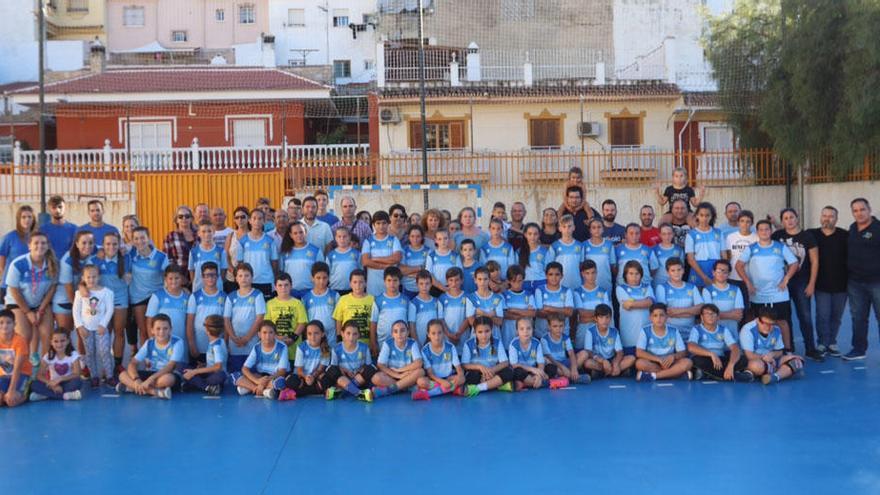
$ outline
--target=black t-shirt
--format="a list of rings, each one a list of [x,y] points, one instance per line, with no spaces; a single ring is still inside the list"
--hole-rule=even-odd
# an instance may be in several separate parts
[[[668,211],[671,211],[672,203],[678,199],[682,199],[686,202],[687,210],[691,212],[691,198],[695,198],[696,194],[693,188],[689,186],[685,186],[684,188],[678,189],[671,185],[664,190],[663,196],[668,199]]]
[[[837,227],[831,235],[825,235],[820,228],[808,230],[813,236],[818,247],[819,259],[819,268],[817,276],[816,291],[835,293],[845,292],[847,287],[847,247],[848,231]]]
[[[589,219],[583,208],[579,208],[573,215],[568,208],[563,208],[560,217],[566,214],[570,214],[573,216],[575,229],[573,235],[576,240],[580,242],[584,242],[590,237],[587,223]],[[595,209],[591,208],[594,218],[601,218]]]
[[[542,230],[540,237],[541,244],[546,245],[551,245],[557,240],[561,238],[561,234],[558,230],[551,235]]]
[[[875,283],[880,282],[880,221],[872,217],[871,223],[863,230],[859,231],[855,222],[850,227],[847,248],[847,257],[849,259],[850,279],[862,283]]]
[[[671,223],[674,235],[673,243],[680,248],[683,252],[685,248],[685,241],[689,231],[691,230],[691,226],[688,223],[678,224]]]
[[[784,229],[780,229],[772,234],[771,238],[788,246],[798,259],[800,265],[797,273],[790,281],[790,283],[796,282],[806,284],[809,280],[811,269],[811,262],[808,253],[810,249],[817,247],[816,241],[813,235],[808,231],[803,230],[794,235],[789,235]]]

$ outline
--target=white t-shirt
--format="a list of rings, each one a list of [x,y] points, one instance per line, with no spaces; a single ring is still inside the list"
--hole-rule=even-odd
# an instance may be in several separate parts
[[[745,249],[750,245],[758,241],[757,234],[752,233],[744,237],[738,230],[729,234],[726,239],[725,247],[730,253],[731,272],[729,278],[733,280],[741,281],[741,278],[736,271],[736,264]]]
[[[114,296],[112,291],[106,287],[96,291],[90,291],[89,296],[84,298],[77,287],[73,305],[72,314],[76,328],[83,327],[90,331],[97,331],[98,327],[102,327],[107,328],[114,314]]]
[[[215,230],[213,237],[215,244],[221,246],[225,246],[225,242],[229,235],[233,234],[233,229],[229,227],[225,227],[224,229],[220,230]]]
[[[80,355],[74,350],[71,355],[61,358],[56,355],[54,359],[49,359],[47,354],[43,356],[43,360],[47,365],[50,380],[56,380],[56,379],[68,376],[73,372],[74,364],[80,359]]]

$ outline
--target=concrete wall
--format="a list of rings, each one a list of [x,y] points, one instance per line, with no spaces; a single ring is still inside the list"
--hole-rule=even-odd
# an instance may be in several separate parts
[[[851,182],[807,185],[804,189],[804,211],[801,216],[802,224],[808,228],[819,227],[819,219],[822,208],[827,205],[837,208],[839,212],[838,226],[846,229],[853,221],[850,208],[850,200],[860,197],[866,198],[872,205],[875,216],[880,216],[880,182],[872,181],[870,182]],[[794,189],[794,205],[798,205],[797,188]]]
[[[134,213],[135,211],[135,201],[104,201],[105,214],[104,221],[121,228],[123,216]],[[16,210],[22,205],[27,204],[33,207],[37,213],[40,209],[39,202],[14,203],[0,203],[0,232],[4,233],[13,229]],[[67,219],[77,225],[82,225],[89,221],[87,205],[85,200],[79,202],[74,199],[67,199]]]

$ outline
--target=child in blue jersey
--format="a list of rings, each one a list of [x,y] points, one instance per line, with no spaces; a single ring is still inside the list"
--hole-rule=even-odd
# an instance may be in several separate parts
[[[464,239],[458,247],[459,249],[461,268],[463,275],[462,289],[467,293],[471,293],[476,291],[476,284],[474,278],[474,274],[477,269],[484,265],[477,258],[476,243],[471,239]]]
[[[462,266],[459,255],[452,248],[450,242],[448,231],[442,229],[435,232],[434,238],[435,244],[435,249],[427,258],[425,267],[432,275],[434,279],[434,286],[435,290],[432,295],[438,296],[448,290],[447,283],[446,274],[449,269],[457,266],[460,270]]]
[[[279,270],[290,275],[292,282],[291,294],[294,298],[299,299],[312,288],[311,269],[316,262],[324,262],[324,256],[320,248],[308,243],[306,237],[305,225],[299,221],[290,225],[288,233],[281,242],[279,254]]]
[[[130,361],[127,370],[119,375],[119,383],[116,387],[117,393],[132,392],[138,395],[149,395],[164,399],[171,399],[173,387],[180,383],[180,367],[187,357],[183,340],[172,335],[172,321],[166,314],[159,314],[152,318],[150,330],[152,336],[144,344]]]
[[[377,366],[381,374],[377,375],[383,381],[387,380],[387,384],[373,387],[372,390],[374,398],[381,398],[415,386],[419,378],[423,377],[425,373],[419,345],[417,341],[410,337],[410,331],[405,321],[399,320],[392,325],[392,337],[383,342],[377,361]]]
[[[5,279],[7,290],[4,301],[7,310],[11,310],[15,317],[16,332],[29,342],[30,353],[38,352],[41,340],[46,342],[53,329],[53,320],[52,305],[53,295],[56,290],[59,271],[58,263],[50,247],[48,238],[44,233],[36,232],[31,235],[28,245],[29,252],[12,260],[5,273]],[[48,350],[48,345],[44,344],[44,349]]]
[[[777,323],[777,315],[771,308],[763,307],[758,309],[756,319],[744,325],[739,334],[739,342],[742,350],[748,360],[748,369],[755,377],[759,377],[765,385],[778,382],[793,376],[802,376],[804,372],[804,361],[802,357],[792,354],[784,354],[784,345],[782,332]]]
[[[164,271],[169,265],[169,261],[165,253],[155,248],[150,241],[149,232],[146,227],[139,226],[134,228],[132,232],[132,242],[133,248],[129,253],[132,278],[129,288],[129,301],[138,331],[138,341],[144,343],[149,337],[148,327],[145,313],[152,294],[162,289],[164,282]],[[131,345],[136,347],[138,342],[131,341]]]
[[[200,271],[201,287],[190,295],[187,305],[186,336],[191,359],[199,363],[205,363],[210,337],[207,332],[206,321],[210,316],[216,316],[220,318],[221,324],[225,305],[225,295],[218,286],[220,269],[216,263],[210,261],[200,264]],[[225,372],[226,357],[224,357],[224,370]]]
[[[352,271],[356,269],[361,269],[361,252],[352,246],[352,234],[347,228],[341,227],[336,230],[334,236],[337,247],[328,253],[326,258],[329,269],[329,288],[340,295],[344,295],[350,293],[349,278]],[[333,339],[327,338],[334,343],[335,337],[335,329],[334,327]]]
[[[131,281],[131,272],[130,257],[124,256],[121,250],[121,236],[115,232],[108,232],[103,239],[103,245],[97,256],[96,262],[100,273],[100,284],[113,292],[114,298],[114,312],[111,324],[113,335],[113,353],[116,371],[120,373],[123,369],[121,365],[123,356],[128,320],[129,294],[129,285]]]
[[[736,331],[719,324],[719,308],[713,304],[703,304],[700,315],[702,321],[693,327],[689,334],[687,346],[694,366],[695,380],[707,376],[717,381],[734,380],[744,382],[750,382],[754,380],[754,375],[747,369],[748,363],[739,346]]]
[[[739,288],[735,285],[728,283],[728,279],[731,271],[731,263],[727,260],[723,259],[714,262],[712,284],[703,289],[702,296],[704,303],[711,303],[718,307],[720,320],[719,324],[725,326],[734,333],[738,333],[739,324],[743,317],[745,307],[743,295]]]
[[[204,361],[200,361],[195,367],[183,370],[182,377],[184,386],[204,391],[213,396],[220,395],[227,378],[226,365],[228,354],[226,343],[223,337],[225,332],[223,316],[219,314],[211,314],[204,319],[203,324],[204,332],[207,338],[204,355]],[[203,271],[206,264],[202,264]]]
[[[417,274],[424,269],[430,250],[424,244],[424,232],[420,225],[414,225],[408,228],[408,245],[404,247],[403,256],[399,267],[403,276],[402,284],[404,293],[408,299],[414,298],[419,291],[417,280]]]
[[[480,251],[480,262],[485,265],[490,261],[498,262],[501,279],[505,280],[507,269],[511,266],[517,264],[518,260],[515,252],[513,248],[505,239],[505,231],[503,222],[500,219],[492,218],[489,225],[489,240],[485,243]]]
[[[610,304],[599,304],[594,311],[595,323],[589,326],[587,330],[583,335],[583,350],[579,351],[578,358],[584,362],[584,367],[593,379],[605,377],[616,377],[631,372],[636,359],[633,355],[624,356],[619,332],[611,326],[612,318],[612,310]]]
[[[590,325],[595,322],[594,309],[601,304],[611,305],[609,292],[603,288],[599,287],[597,283],[597,265],[592,259],[585,259],[581,264],[580,268],[583,285],[573,292],[575,310],[577,311],[578,323],[574,347],[579,350],[582,349],[581,344]]]
[[[548,333],[549,328],[548,319],[551,315],[559,315],[565,318],[565,335],[570,335],[569,320],[574,313],[575,304],[572,290],[562,284],[564,273],[562,265],[555,261],[548,264],[546,272],[547,284],[537,289],[534,295],[536,308],[537,308],[535,334],[539,339]],[[580,273],[577,278],[580,284]],[[579,270],[579,263],[575,270]]]
[[[484,391],[496,389],[512,392],[513,371],[510,367],[507,355],[501,340],[492,335],[493,322],[489,317],[479,316],[475,318],[473,336],[465,343],[461,358],[462,367],[465,371],[465,385],[457,389],[458,394],[470,397]]]
[[[641,230],[640,226],[634,223],[630,223],[626,227],[624,240],[615,247],[617,263],[624,264],[631,260],[637,261],[641,264],[644,275],[641,283],[647,284],[651,284],[651,274],[653,270],[657,270],[659,266],[652,249],[642,244],[640,240]],[[624,283],[622,273],[618,273],[616,282],[619,286]]]
[[[489,287],[492,292],[496,294],[503,294],[508,288],[508,282],[504,280],[501,274],[501,267],[498,262],[491,260],[485,264],[485,267],[488,271],[489,275]]]
[[[667,260],[672,258],[676,258],[685,261],[684,250],[674,243],[675,239],[675,232],[671,224],[667,223],[663,223],[659,227],[660,242],[653,247],[653,253],[657,260],[659,267],[654,274],[653,279],[653,284],[655,288],[668,280],[668,276],[665,269]]]
[[[259,342],[250,351],[239,373],[233,373],[232,378],[240,396],[251,394],[273,400],[278,397],[278,393],[286,387],[285,378],[289,371],[289,363],[287,346],[277,338],[276,327],[272,322],[264,321],[260,324],[259,335]]]
[[[583,364],[581,357],[576,355],[570,339],[563,333],[565,325],[565,318],[557,314],[549,316],[549,332],[541,338],[542,352],[546,361],[545,371],[549,379],[548,383],[551,389],[556,389],[566,387],[571,383],[589,383],[591,378],[588,374],[580,375],[578,370]]]
[[[59,269],[58,284],[53,297],[53,312],[58,327],[68,330],[73,330],[72,304],[81,276],[83,266],[95,264],[96,259],[93,253],[95,249],[94,238],[90,231],[81,230],[75,236],[73,245],[69,251],[63,255],[59,261]]]
[[[343,390],[361,401],[372,402],[373,398],[372,385],[382,386],[387,384],[376,367],[372,363],[372,359],[369,347],[364,343],[359,341],[360,333],[358,323],[350,319],[342,324],[342,341],[333,348],[331,356],[331,365],[327,372],[335,379],[335,385],[328,388],[325,392],[325,400],[333,400],[339,397]]]
[[[240,371],[251,349],[259,343],[258,333],[266,312],[265,301],[261,292],[252,286],[253,271],[250,265],[246,263],[240,263],[235,270],[235,276],[239,289],[227,295],[223,313],[227,338],[229,342],[229,356],[227,364],[227,371],[231,373]]]
[[[562,285],[572,291],[581,285],[579,267],[581,262],[584,258],[584,252],[583,245],[573,237],[575,229],[573,217],[570,215],[563,215],[559,222],[559,231],[562,237],[553,243],[552,247],[554,262],[561,266],[561,273],[563,274]],[[549,268],[549,263],[545,271]]]
[[[714,227],[716,216],[715,208],[711,203],[703,202],[698,205],[695,212],[696,225],[687,234],[685,241],[685,253],[687,262],[691,269],[689,281],[699,288],[711,285],[711,273],[714,262],[722,258],[726,246],[720,230]]]
[[[311,321],[316,320],[320,321],[323,326],[322,330],[329,344],[333,347],[337,342],[336,322],[333,317],[333,313],[340,296],[335,291],[328,288],[330,277],[330,267],[325,263],[318,262],[312,266],[312,274],[313,288],[303,297],[302,301],[306,310],[307,320]]]
[[[447,331],[445,320],[435,319],[428,324],[428,343],[422,347],[421,352],[426,375],[417,379],[417,389],[411,396],[412,400],[428,400],[433,397],[449,393],[465,383],[464,371],[461,366],[456,348],[446,338]]]
[[[413,297],[409,303],[408,319],[411,331],[411,336],[422,346],[427,340],[427,326],[430,321],[441,317],[443,312],[442,306],[438,299],[431,296],[430,291],[433,279],[430,273],[426,270],[422,269],[416,276],[418,288],[418,293]]]
[[[291,400],[309,395],[321,395],[335,383],[334,377],[326,372],[330,365],[332,352],[327,340],[321,320],[312,320],[306,325],[305,338],[296,348],[293,372],[288,375],[285,381],[286,387],[279,395],[278,400],[283,401]]]
[[[555,259],[554,250],[541,244],[541,230],[537,223],[529,223],[524,228],[523,234],[525,241],[520,248],[519,253],[519,266],[524,269],[524,289],[530,294],[534,292],[537,288],[546,284],[546,278],[545,274],[547,265]]]
[[[656,301],[667,306],[668,323],[676,328],[685,337],[690,334],[690,329],[694,326],[695,318],[700,312],[703,302],[699,291],[693,284],[684,281],[684,267],[682,261],[677,258],[670,258],[666,263],[666,269],[668,276],[668,281],[656,288]]]
[[[149,326],[152,327],[151,319],[161,313],[170,317],[172,324],[172,335],[181,339],[184,343],[185,351],[187,347],[186,340],[186,330],[187,308],[189,295],[183,287],[185,276],[183,269],[173,264],[167,267],[164,274],[165,287],[157,291],[150,297],[145,315]],[[189,355],[187,351],[187,360]]]
[[[507,278],[509,283],[509,288],[504,295],[504,312],[501,333],[502,344],[506,349],[516,337],[516,321],[522,318],[534,318],[536,313],[535,301],[531,293],[526,290],[524,286],[525,271],[520,265],[514,265],[508,268]]]
[[[389,226],[390,218],[387,212],[379,211],[373,215],[373,235],[362,242],[361,264],[367,271],[367,293],[374,297],[380,296],[384,291],[384,269],[391,266],[397,266],[403,255],[402,247],[397,237],[389,234]]]
[[[638,336],[635,366],[637,370],[636,379],[640,381],[651,381],[676,378],[684,376],[692,377],[691,370],[693,363],[687,356],[687,349],[681,335],[675,328],[667,324],[667,309],[664,303],[655,303],[649,308],[651,324],[642,328]]]
[[[236,264],[246,263],[251,267],[252,279],[252,287],[261,292],[265,300],[271,296],[279,259],[278,251],[273,238],[264,232],[265,214],[262,209],[253,209],[249,215],[250,231],[239,240],[240,246],[236,254]]]
[[[400,320],[408,320],[409,312],[409,300],[405,295],[401,294],[399,289],[400,285],[401,273],[399,268],[392,266],[384,270],[384,276],[385,292],[374,299],[371,311],[370,336],[370,349],[373,355],[378,355],[380,344],[391,337],[391,327],[394,322]]]
[[[597,218],[592,218],[588,223],[588,229],[590,234],[590,238],[583,242],[584,258],[594,261],[597,267],[597,285],[605,290],[609,292],[613,290],[614,273],[616,272],[618,264],[614,243],[604,238],[604,226],[602,220]]]
[[[214,226],[209,221],[205,220],[198,227],[198,235],[199,243],[194,246],[190,252],[188,260],[188,264],[189,278],[192,282],[192,291],[195,292],[202,288],[201,267],[204,263],[211,262],[216,264],[222,272],[226,271],[228,258],[223,247],[216,245],[214,241]]]
[[[493,323],[493,337],[501,339],[500,327],[502,323],[505,309],[503,296],[492,292],[489,287],[489,270],[485,267],[481,267],[475,271],[475,281],[477,286],[477,290],[468,296],[474,308],[474,317],[484,316],[490,318]],[[471,337],[471,333],[468,331],[461,336],[456,344],[456,349],[462,349],[465,342]],[[472,317],[471,326],[474,321]]]
[[[655,302],[653,289],[648,285],[641,283],[643,273],[641,264],[633,259],[625,264],[623,268],[625,284],[616,287],[616,295],[620,305],[620,328],[621,340],[625,355],[635,355],[635,346],[642,328],[650,323],[650,307]]]
[[[438,298],[443,311],[443,318],[445,324],[446,337],[454,344],[465,341],[464,336],[470,326],[471,320],[475,313],[475,309],[470,297],[462,291],[462,281],[463,275],[460,267],[452,267],[447,270],[445,276],[448,287],[446,292]]]
[[[508,351],[508,358],[514,373],[514,387],[517,392],[527,387],[531,387],[535,389],[542,388],[543,382],[550,379],[545,370],[545,361],[542,347],[539,340],[533,337],[533,328],[531,319],[523,318],[516,322],[517,328],[517,338],[511,342]]]

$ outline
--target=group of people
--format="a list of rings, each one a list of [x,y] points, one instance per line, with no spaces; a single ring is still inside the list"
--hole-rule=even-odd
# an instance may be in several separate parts
[[[4,309],[0,310],[0,405],[15,406],[28,400],[81,399],[84,384],[164,398],[183,388],[219,395],[231,383],[239,394],[286,400],[308,395],[351,396],[368,401],[406,390],[417,400],[450,393],[469,397],[491,389],[560,388],[605,377],[632,376],[641,381],[678,378],[774,382],[803,374],[804,358],[794,353],[792,307],[804,342],[804,357],[820,362],[830,355],[854,361],[866,357],[869,308],[880,309],[880,225],[863,197],[850,202],[854,222],[847,231],[837,227],[838,211],[829,205],[822,210],[820,229],[803,230],[797,211],[786,207],[777,219],[757,216],[734,201],[726,204],[721,220],[703,193],[688,186],[685,170],[676,169],[672,185],[657,190],[658,201],[665,209],[657,226],[654,207],[642,206],[637,223],[619,224],[614,200],[603,200],[600,213],[586,202],[581,170],[573,168],[560,207],[544,209],[541,223],[529,223],[524,203],[495,203],[486,231],[479,226],[475,210],[465,206],[454,219],[449,211],[433,209],[409,215],[399,203],[385,211],[359,212],[353,197],[340,198],[338,215],[328,210],[329,198],[323,190],[276,209],[263,197],[254,208],[236,207],[230,224],[223,209],[202,204],[177,208],[172,229],[159,245],[134,215],[125,216],[120,230],[104,222],[101,201],[88,202],[89,223],[78,227],[67,221],[63,197],[49,199],[50,221],[38,226],[32,208],[23,205],[16,213],[16,227],[0,241]],[[843,356],[836,339],[847,300],[853,317],[853,349]],[[131,359],[123,366],[125,345],[131,347]]]

